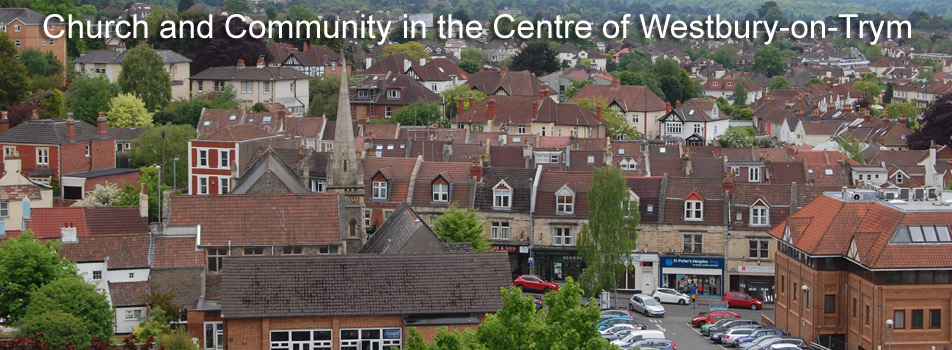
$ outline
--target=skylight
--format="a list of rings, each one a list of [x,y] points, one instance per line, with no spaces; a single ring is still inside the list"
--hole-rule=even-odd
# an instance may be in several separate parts
[[[270,116],[264,116],[262,120],[262,121],[266,123],[271,121],[272,117]]]
[[[890,243],[952,243],[952,236],[948,226],[940,225],[909,225],[907,226],[901,226],[896,230]]]
[[[693,109],[689,111],[689,115],[693,115],[695,113],[695,109],[694,111]]]
[[[825,175],[832,176],[834,174],[833,169],[825,169],[824,171]]]
[[[230,121],[235,121],[236,119],[236,115],[231,115],[229,118]]]
[[[204,124],[204,126],[210,126],[211,122],[210,124],[210,121],[205,121]]]

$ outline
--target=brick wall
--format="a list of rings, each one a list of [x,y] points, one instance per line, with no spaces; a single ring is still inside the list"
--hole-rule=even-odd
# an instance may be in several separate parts
[[[131,172],[120,174],[87,179],[85,183],[85,187],[86,191],[90,191],[94,189],[99,185],[113,184],[117,184],[120,189],[124,188],[125,184],[127,181],[132,188],[139,188],[139,171]]]
[[[7,146],[15,147],[21,158],[21,167],[24,171],[24,175],[28,175],[30,170],[37,168],[37,148],[45,148],[49,149],[49,164],[42,167],[54,170],[54,176],[58,176],[59,162],[59,157],[58,146],[54,145],[34,145],[12,144],[0,144],[0,146],[6,147]]]
[[[107,139],[88,142],[61,145],[61,174],[66,174],[111,168],[115,167],[115,139]],[[86,157],[86,146],[90,147],[90,157]]]
[[[299,317],[252,319],[233,319],[225,320],[225,344],[231,350],[240,350],[244,349],[253,350],[266,349],[270,348],[270,330],[315,329],[332,329],[333,349],[339,349],[340,337],[340,329],[353,328],[401,328],[405,343],[407,334],[403,324],[402,316],[396,316],[364,316],[342,317]]]

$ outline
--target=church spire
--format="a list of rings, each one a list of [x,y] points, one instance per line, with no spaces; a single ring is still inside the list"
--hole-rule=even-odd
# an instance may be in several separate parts
[[[358,157],[356,149],[349,97],[349,91],[346,61],[342,50],[341,54],[341,67],[339,99],[332,159],[332,163],[328,165],[328,189],[351,189],[363,191],[363,176],[362,165]]]

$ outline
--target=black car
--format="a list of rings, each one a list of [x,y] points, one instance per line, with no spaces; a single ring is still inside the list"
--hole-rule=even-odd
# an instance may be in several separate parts
[[[722,333],[728,329],[738,326],[747,325],[759,325],[756,321],[748,319],[733,319],[720,325],[713,325],[708,329],[708,333],[711,339],[713,340],[717,334]]]

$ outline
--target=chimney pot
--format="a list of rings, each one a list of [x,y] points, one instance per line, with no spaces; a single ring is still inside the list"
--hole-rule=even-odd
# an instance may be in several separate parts
[[[469,108],[472,108],[475,104],[475,100],[472,92],[471,90],[469,97]]]
[[[906,116],[901,116],[900,119],[900,123],[904,126],[908,126],[908,120]]]
[[[617,78],[613,78],[611,83],[611,87],[614,88],[618,88],[620,85],[620,80]]]
[[[97,130],[100,138],[108,138],[108,120],[106,117],[104,112],[99,112],[99,116],[97,119]]]
[[[665,101],[665,114],[669,114],[671,111],[671,106],[670,102]]]
[[[76,133],[75,121],[72,117],[72,113],[70,112],[66,121],[66,135],[68,140],[71,141],[75,141],[75,131]]]
[[[258,59],[256,67],[260,69],[265,67],[265,61],[263,56],[260,56]]]
[[[464,101],[461,95],[457,100],[457,115],[465,111]]]
[[[681,104],[681,101],[680,100],[676,100],[675,107],[676,108],[680,108]]]
[[[37,120],[39,119],[38,112],[36,109],[33,109],[31,113],[31,120]]]
[[[8,112],[6,111],[2,111],[2,117],[0,117],[0,132],[6,132],[10,127],[8,116]]]
[[[246,67],[245,66],[245,61],[242,59],[238,59],[237,63],[237,67],[242,68]]]
[[[303,44],[303,52],[309,51],[308,50],[308,43],[305,41]],[[325,57],[325,62],[326,60],[326,55]]]

